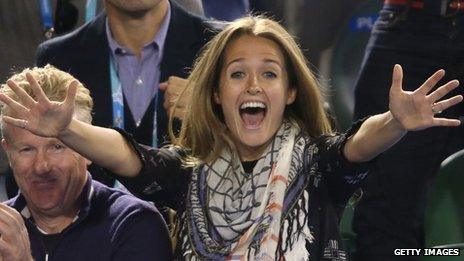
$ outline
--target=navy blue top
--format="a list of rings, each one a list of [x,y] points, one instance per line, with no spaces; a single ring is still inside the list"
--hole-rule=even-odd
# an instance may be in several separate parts
[[[37,228],[26,206],[25,198],[21,194],[4,203],[14,208],[22,214],[29,234],[33,258],[38,261],[45,260],[48,254],[48,261],[60,260],[172,260],[171,246],[166,225],[156,208],[150,204],[122,191],[109,188],[91,178],[88,174],[88,180],[81,194],[81,207],[77,219],[60,233],[57,244],[50,253],[46,252],[42,235]]]

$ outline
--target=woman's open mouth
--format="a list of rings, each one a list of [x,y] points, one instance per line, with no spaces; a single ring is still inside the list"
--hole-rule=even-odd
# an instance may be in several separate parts
[[[241,119],[244,124],[245,128],[248,129],[252,130],[259,129],[266,115],[267,109],[267,105],[262,102],[246,102],[242,104],[241,103],[239,111]]]

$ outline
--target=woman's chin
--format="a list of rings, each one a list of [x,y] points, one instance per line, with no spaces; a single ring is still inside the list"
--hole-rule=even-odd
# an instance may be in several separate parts
[[[259,133],[254,134],[248,134],[240,136],[240,142],[236,143],[238,151],[242,160],[255,160],[261,157],[262,154],[268,145],[271,141],[272,136],[268,137]]]

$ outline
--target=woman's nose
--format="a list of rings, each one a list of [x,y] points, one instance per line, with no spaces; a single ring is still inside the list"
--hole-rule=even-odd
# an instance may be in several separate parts
[[[253,75],[253,77],[251,77],[249,85],[247,89],[247,93],[252,94],[250,95],[255,95],[261,93],[262,91],[261,87],[260,87],[258,79],[256,75]]]
[[[262,91],[260,87],[256,86],[251,86],[251,87],[247,89],[247,93],[252,94],[250,95],[255,95],[261,93]]]

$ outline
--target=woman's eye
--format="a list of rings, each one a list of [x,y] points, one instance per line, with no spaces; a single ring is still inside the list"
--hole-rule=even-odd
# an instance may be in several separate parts
[[[231,78],[238,79],[243,78],[245,75],[245,73],[240,71],[235,72],[231,73]]]
[[[264,75],[263,73],[264,77],[269,78],[275,78],[278,76],[273,72],[267,71],[269,72],[265,72]]]

